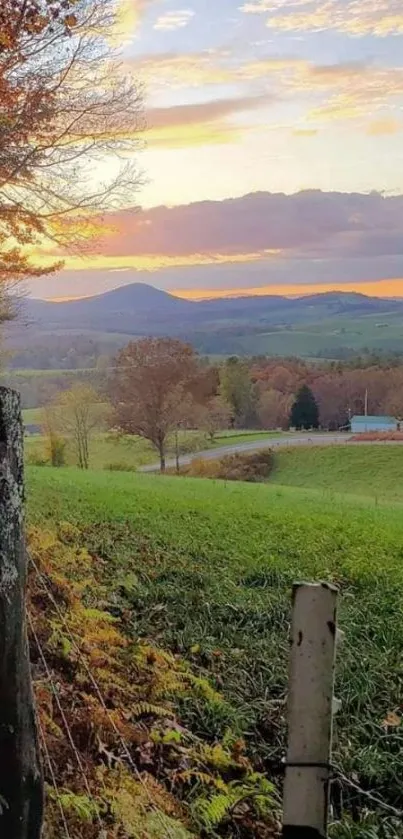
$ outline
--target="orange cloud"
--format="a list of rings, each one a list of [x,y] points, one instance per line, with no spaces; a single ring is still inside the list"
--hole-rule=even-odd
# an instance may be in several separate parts
[[[370,115],[374,112],[391,104],[396,97],[401,97],[403,89],[403,68],[383,67],[371,65],[349,64],[345,65],[323,66],[316,67],[310,66],[300,71],[299,77],[295,82],[295,90],[299,84],[301,89],[308,90],[316,90],[327,95],[327,100],[308,114],[309,118],[325,120],[330,119],[347,119]]]
[[[240,139],[246,128],[241,131],[240,129],[230,125],[210,123],[205,124],[183,125],[176,127],[169,126],[165,128],[155,129],[148,130],[145,135],[147,144],[150,149],[157,148],[171,149],[188,148],[198,146],[231,144]]]
[[[233,81],[233,75],[230,67],[224,65],[224,55],[213,51],[205,51],[199,53],[179,54],[165,53],[153,56],[144,56],[127,62],[130,72],[134,72],[147,87],[168,88],[198,87],[200,85],[219,84]]]
[[[400,4],[393,0],[383,0],[379,2],[375,0],[366,0],[362,2],[358,0],[348,0],[344,4],[337,0],[317,0],[313,2],[309,0],[285,3],[281,0],[271,3],[248,3],[242,8],[246,12],[269,12],[266,26],[282,31],[314,31],[333,30],[354,36],[374,35],[380,37],[403,32],[403,15]],[[285,13],[276,14],[281,8]]]
[[[382,119],[375,120],[368,125],[366,133],[370,136],[388,135],[392,135],[397,133],[402,130],[403,124],[400,122],[392,118],[386,118]]]
[[[292,131],[293,136],[302,137],[308,137],[315,136],[319,133],[317,129],[311,129],[297,128]]]
[[[128,69],[136,75],[147,87],[164,88],[186,88],[203,85],[214,85],[239,83],[264,79],[271,75],[276,75],[280,81],[300,68],[308,67],[309,63],[302,59],[289,57],[282,58],[274,57],[267,57],[256,61],[242,60],[227,50],[206,50],[201,52],[184,54],[164,53],[152,56],[145,56],[134,59],[126,63]]]
[[[63,267],[67,270],[103,269],[112,271],[129,269],[133,269],[137,271],[156,272],[166,268],[175,268],[197,266],[206,266],[226,264],[250,263],[257,262],[272,255],[276,257],[280,252],[266,251],[242,254],[210,253],[197,253],[186,255],[179,255],[171,256],[164,254],[150,254],[119,256],[111,256],[100,254],[92,255],[90,261],[84,257],[77,255],[69,255],[65,258]],[[43,254],[33,259],[34,264],[47,267],[54,263],[54,256]]]
[[[141,59],[131,67],[148,88],[175,88],[235,83],[239,86],[269,79],[277,99],[301,98],[302,93],[305,98],[318,97],[322,100],[313,110],[307,112],[310,119],[320,120],[337,119],[342,120],[369,115],[392,104],[394,99],[403,95],[403,67],[388,67],[360,62],[349,62],[325,65],[316,65],[304,59],[284,57],[267,57],[260,60],[235,62],[230,52],[214,52],[179,55],[164,54],[150,58]]]
[[[39,264],[51,265],[56,259],[65,256],[67,270],[98,273],[128,269],[146,273],[171,269],[170,285],[197,288],[231,284],[231,288],[271,283],[281,286],[318,283],[325,285],[340,277],[344,288],[349,281],[354,289],[365,277],[374,282],[384,277],[402,276],[403,195],[387,197],[378,193],[362,194],[308,190],[293,195],[259,192],[223,201],[205,201],[174,207],[155,207],[143,212],[119,211],[94,220],[92,229],[100,231],[92,247],[87,247],[86,258],[76,253],[65,254],[50,245],[35,255]],[[189,268],[180,275],[180,268]]]
[[[214,100],[203,103],[151,109],[147,112],[147,128],[145,136],[150,147],[165,147],[169,148],[233,142],[240,135],[241,127],[227,120],[235,115],[256,109],[270,102],[270,96],[254,96]],[[242,130],[248,130],[248,126],[244,126]]]

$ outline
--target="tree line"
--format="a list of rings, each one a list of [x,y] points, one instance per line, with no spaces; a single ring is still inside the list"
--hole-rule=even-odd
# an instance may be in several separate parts
[[[350,416],[363,411],[367,392],[369,413],[389,413],[399,418],[403,415],[403,365],[384,368],[372,364],[367,367],[347,367],[342,364],[312,365],[297,359],[258,358],[247,360],[232,356],[217,365],[197,355],[191,345],[173,338],[145,338],[130,343],[119,352],[111,368],[106,372],[102,387],[97,390],[82,381],[56,395],[45,408],[44,429],[49,442],[51,463],[58,466],[63,462],[64,440],[67,435],[74,442],[78,465],[82,468],[89,468],[89,441],[93,432],[101,428],[114,430],[117,434],[138,435],[151,443],[159,457],[161,470],[165,470],[168,447],[171,453],[173,437],[177,465],[181,452],[181,432],[199,428],[212,442],[218,432],[225,429],[316,429],[335,430],[348,427]]]

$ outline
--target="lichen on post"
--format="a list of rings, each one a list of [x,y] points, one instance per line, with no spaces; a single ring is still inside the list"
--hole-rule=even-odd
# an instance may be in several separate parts
[[[24,501],[23,434],[19,393],[1,386],[0,391],[0,836],[9,839],[40,839],[43,805],[42,782],[30,669],[26,624],[25,603],[27,568],[27,558],[24,537]]]

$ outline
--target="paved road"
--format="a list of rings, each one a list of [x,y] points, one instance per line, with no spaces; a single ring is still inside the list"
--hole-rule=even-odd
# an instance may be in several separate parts
[[[316,433],[311,434],[307,433],[301,435],[293,434],[275,437],[274,436],[248,442],[229,445],[197,452],[187,455],[181,456],[180,461],[181,466],[188,465],[195,459],[218,459],[226,455],[256,451],[268,448],[275,448],[287,446],[310,445],[332,445],[341,443],[345,443],[350,439],[350,435],[345,433],[328,433],[324,434]],[[147,472],[152,472],[159,471],[159,464],[157,463],[141,467],[138,471]],[[175,467],[175,459],[169,459],[166,463],[167,470]]]

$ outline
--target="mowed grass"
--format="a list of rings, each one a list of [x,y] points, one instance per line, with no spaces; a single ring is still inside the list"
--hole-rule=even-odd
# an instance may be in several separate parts
[[[269,481],[285,486],[302,487],[347,495],[361,495],[371,497],[380,502],[403,501],[403,444],[370,444],[361,443],[353,444],[345,443],[326,447],[312,446],[279,449],[275,451],[274,469]]]
[[[112,468],[121,471],[131,471],[144,465],[158,463],[158,453],[150,442],[134,435],[128,436],[119,436],[107,433],[97,433],[90,439],[90,468],[96,470]],[[242,443],[262,440],[272,436],[276,436],[276,432],[270,432],[234,430],[226,430],[218,433],[212,444],[203,431],[194,431],[181,432],[179,438],[181,449],[184,454]],[[46,439],[41,435],[27,436],[25,443],[25,447],[28,463],[47,459]],[[31,409],[24,412],[24,423],[40,424],[42,416],[39,409]],[[66,464],[72,466],[76,464],[76,457],[73,442],[67,439],[66,456]],[[175,457],[174,440],[170,439],[167,445],[167,458]]]
[[[95,434],[90,441],[89,449],[90,455],[89,461],[91,469],[98,470],[113,468],[130,471],[147,464],[153,463],[159,459],[151,444],[141,438],[133,436],[128,437],[124,436],[120,437],[109,434]],[[25,438],[25,452],[28,463],[34,463],[38,461],[45,461],[48,457],[46,438],[40,435]],[[76,463],[76,455],[73,442],[67,439],[65,456],[67,465],[73,467]]]
[[[135,638],[146,637],[188,659],[193,669],[210,678],[228,702],[219,706],[188,696],[179,710],[184,721],[197,734],[210,741],[228,736],[229,730],[245,738],[256,765],[269,774],[285,752],[285,700],[289,651],[288,640],[292,582],[299,579],[335,581],[341,589],[339,621],[347,636],[337,663],[337,693],[343,704],[336,718],[334,759],[343,770],[392,805],[403,808],[403,726],[398,724],[402,706],[403,590],[403,519],[401,507],[386,509],[350,495],[328,498],[313,490],[142,475],[29,468],[28,473],[28,511],[30,524],[49,528],[67,520],[80,529],[82,542],[100,559],[99,572],[105,585],[112,614],[130,613],[130,628]],[[337,836],[403,836],[401,825],[385,820],[383,834],[337,832]],[[343,813],[356,804],[363,810],[367,802],[346,786],[343,792]]]

